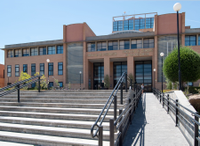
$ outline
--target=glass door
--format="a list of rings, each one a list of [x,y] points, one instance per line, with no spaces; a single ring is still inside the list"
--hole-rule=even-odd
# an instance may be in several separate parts
[[[93,78],[94,76],[93,80],[93,84],[94,82],[93,87],[93,89],[103,89],[104,87],[104,63],[94,63],[93,66],[94,71],[93,71],[94,73]]]

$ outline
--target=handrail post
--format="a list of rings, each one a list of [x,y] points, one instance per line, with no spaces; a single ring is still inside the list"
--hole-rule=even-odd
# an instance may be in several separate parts
[[[116,120],[117,116],[117,96],[114,96],[114,120]]]
[[[130,79],[130,84],[132,90],[132,79]]]
[[[194,146],[198,146],[198,140],[196,138],[199,136],[198,131],[199,131],[198,124],[195,122],[194,128]],[[199,118],[195,115],[195,120],[196,121],[199,122]],[[198,112],[195,113],[198,114]]]
[[[168,100],[167,104],[168,108],[167,107],[167,112],[169,115],[169,94],[167,94],[167,102]]]
[[[121,84],[121,104],[123,104],[123,81]]]
[[[160,104],[161,102],[161,98],[162,94],[160,92]]]
[[[119,131],[121,134],[120,138],[119,139],[119,146],[122,146],[123,144],[123,137],[122,124],[119,129]],[[122,112],[122,108],[120,108],[119,110],[119,114],[120,116]],[[122,119],[122,116],[119,120],[120,123]]]
[[[178,126],[178,99],[176,99],[176,126]]]
[[[38,78],[38,92],[40,92],[40,75]]]
[[[127,73],[125,73],[125,84],[126,92],[128,92],[127,87]]]
[[[130,110],[129,113],[129,120],[130,124],[132,124],[131,120],[132,121],[131,115],[132,115],[131,111],[133,110]],[[129,99],[129,105],[131,103],[131,99]],[[128,107],[131,108],[131,105]]]
[[[99,146],[103,146],[103,126],[99,126],[99,133],[98,144]]]
[[[114,119],[110,119],[110,146],[114,146]]]
[[[164,92],[163,94],[163,98],[162,96],[163,102],[163,109],[164,107],[164,99],[165,101],[164,96]]]
[[[18,91],[18,103],[20,103],[20,84],[17,85]]]

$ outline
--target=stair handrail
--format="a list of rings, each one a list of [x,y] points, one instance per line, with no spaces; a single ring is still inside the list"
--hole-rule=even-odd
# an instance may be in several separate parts
[[[91,134],[92,138],[96,137],[99,130],[99,128],[102,124],[110,108],[110,107],[114,100],[114,98],[116,95],[118,91],[121,86],[121,85],[123,82],[123,81],[127,76],[126,72],[125,71],[119,79],[113,90],[108,99],[102,110],[94,124],[92,125],[91,130]],[[95,134],[93,134],[93,131],[95,127],[96,125],[97,127]],[[105,110],[106,109],[106,112],[103,114],[103,113]],[[101,116],[102,118],[101,121],[100,120]],[[99,121],[100,123],[98,124]],[[109,102],[109,106],[108,104]],[[127,80],[126,81],[127,83]],[[107,110],[106,108],[107,107]],[[103,118],[102,116],[103,115]]]

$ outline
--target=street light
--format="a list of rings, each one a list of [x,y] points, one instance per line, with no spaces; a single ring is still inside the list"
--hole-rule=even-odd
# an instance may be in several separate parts
[[[48,69],[48,91],[49,89],[49,67]],[[50,61],[50,59],[47,59],[46,61],[47,63],[47,67],[48,65],[48,64]]]
[[[179,13],[178,12],[179,12],[181,8],[181,4],[179,3],[175,3],[173,7],[174,11],[176,11],[177,13],[177,32],[178,46],[178,64],[179,70],[178,68],[179,80],[179,90],[181,90],[181,72],[180,57],[180,51],[179,36]]]
[[[154,89],[155,87],[155,75],[156,69],[155,68],[153,69],[154,73]]]
[[[162,51],[160,54],[161,58],[162,68],[161,67],[162,73],[162,94],[163,92],[163,59],[164,53]]]
[[[82,72],[81,71],[79,72],[80,76],[80,91],[81,89],[81,76]]]

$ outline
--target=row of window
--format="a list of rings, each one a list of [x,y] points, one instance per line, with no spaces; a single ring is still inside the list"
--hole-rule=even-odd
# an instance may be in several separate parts
[[[130,30],[135,30],[144,29],[153,28],[154,23],[154,19],[153,17],[151,18],[142,18],[134,19],[126,20],[114,21],[113,24],[113,31],[117,31]]]
[[[154,48],[154,39],[143,39],[143,42],[142,39],[138,39],[136,40],[130,40],[132,41],[127,40],[119,41],[119,49],[118,48],[118,41],[109,41],[108,43],[104,42],[97,42],[96,45],[94,41],[94,43],[87,43],[87,52],[100,51],[106,51],[107,47],[108,44],[108,50],[118,50],[129,49],[132,48],[130,49],[145,48]],[[97,45],[97,47],[94,46]]]
[[[200,45],[200,35],[198,35],[198,41],[197,39],[197,35],[193,35],[189,36],[185,36],[185,46],[193,46]]]
[[[48,46],[47,48],[45,47],[34,48],[26,49],[28,48],[24,49],[15,49],[14,51],[12,50],[8,50],[7,57],[9,58],[14,57],[29,56],[45,55],[48,54],[48,55],[55,54],[63,54],[63,45],[58,45],[60,46]]]
[[[54,75],[54,69],[53,71],[54,65],[53,63],[48,63],[48,75],[50,76]],[[63,75],[63,62],[58,62],[58,75]],[[20,75],[20,65],[16,64],[18,65],[15,65],[15,77],[19,77]],[[44,63],[40,63],[40,75],[44,75],[45,73],[45,65]],[[34,63],[32,64],[31,65],[31,77],[32,75],[33,77],[36,72],[36,64]],[[7,76],[10,77],[11,77],[12,73],[12,67],[13,66],[9,65],[7,67]],[[28,66],[27,64],[23,64],[23,72],[28,73]]]

